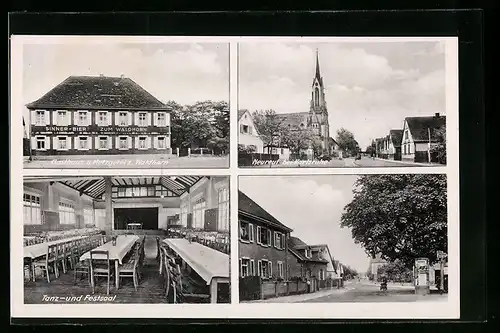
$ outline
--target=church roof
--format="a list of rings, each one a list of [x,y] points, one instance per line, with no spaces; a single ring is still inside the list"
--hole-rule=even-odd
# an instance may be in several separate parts
[[[301,127],[301,123],[305,127],[307,127],[308,123],[309,116],[309,112],[299,112],[297,113],[281,113],[276,115],[281,118],[283,126],[297,127]]]
[[[29,109],[40,108],[49,108],[62,107],[94,109],[96,108],[151,109],[167,109],[166,105],[153,96],[130,78],[120,77],[92,76],[70,76],[39,99],[27,105]]]
[[[320,73],[319,57],[319,53],[317,49],[316,52],[316,65],[315,76],[313,80],[313,84],[314,84],[314,80],[317,79],[320,85],[323,86],[323,79]]]

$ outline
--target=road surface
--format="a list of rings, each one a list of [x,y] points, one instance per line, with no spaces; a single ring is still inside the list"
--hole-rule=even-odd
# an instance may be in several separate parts
[[[296,167],[305,168],[345,168],[374,167],[412,167],[433,166],[437,166],[434,164],[414,163],[379,159],[377,158],[373,159],[369,157],[363,157],[359,160],[355,160],[354,158],[337,159],[333,159],[329,161],[273,161],[275,162],[267,161],[260,161],[251,166],[241,166],[244,168],[298,168]]]
[[[338,292],[316,298],[311,298],[300,302],[313,303],[351,302],[405,302],[428,301],[447,301],[447,294],[442,295],[433,293],[429,295],[415,295],[413,286],[389,285],[387,293],[379,291],[380,285],[364,280],[359,281],[347,282],[343,291]]]

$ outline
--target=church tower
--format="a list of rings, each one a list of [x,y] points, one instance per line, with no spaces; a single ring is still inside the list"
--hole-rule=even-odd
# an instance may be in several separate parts
[[[323,149],[329,150],[329,134],[328,113],[326,104],[323,79],[320,72],[319,57],[319,53],[316,49],[316,61],[315,76],[314,76],[311,88],[312,88],[309,117],[309,125],[313,132],[321,138]]]

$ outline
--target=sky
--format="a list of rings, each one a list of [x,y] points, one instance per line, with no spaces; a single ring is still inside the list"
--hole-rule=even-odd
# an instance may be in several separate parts
[[[308,244],[327,244],[333,258],[351,267],[362,273],[366,272],[369,266],[369,259],[363,248],[352,240],[350,228],[340,228],[340,220],[344,207],[354,199],[352,191],[357,175],[333,175],[275,176],[239,176],[239,189],[281,222],[294,230],[291,235],[299,238]],[[274,191],[262,191],[267,188],[272,188]]]
[[[320,69],[324,81],[330,128],[330,135],[335,138],[336,131],[343,126],[352,132],[363,150],[376,138],[386,136],[390,129],[401,129],[406,116],[445,114],[445,61],[444,42],[392,42],[284,43],[249,43],[239,44],[239,109],[259,110],[272,109],[278,113],[299,112],[308,112],[311,95],[311,85],[315,73],[316,49],[319,53]]]
[[[108,41],[106,43],[56,44],[24,44],[23,49],[23,103],[27,104],[41,97],[50,90],[71,75],[93,75],[118,76],[123,75],[133,80],[161,101],[165,102],[173,100],[181,104],[193,104],[198,101],[207,100],[220,100],[229,101],[229,44],[203,43],[204,44],[185,43],[112,43]]]

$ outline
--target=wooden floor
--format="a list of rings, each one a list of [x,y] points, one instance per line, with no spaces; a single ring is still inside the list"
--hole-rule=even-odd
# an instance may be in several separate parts
[[[121,279],[120,287],[117,291],[114,286],[114,279],[111,280],[110,290],[110,294],[106,296],[106,278],[101,278],[96,286],[96,292],[92,296],[92,289],[88,283],[87,279],[79,280],[75,286],[74,282],[74,273],[72,270],[60,275],[57,279],[51,273],[51,283],[48,283],[45,277],[37,278],[36,282],[25,282],[24,291],[24,304],[47,304],[76,303],[80,304],[91,303],[167,303],[162,287],[162,281],[158,272],[158,264],[155,259],[156,255],[156,241],[154,236],[146,237],[145,250],[146,255],[143,270],[143,279],[140,283],[136,292],[134,288],[132,278]],[[85,299],[87,295],[91,296],[111,297],[111,300],[93,300]],[[47,297],[52,297],[48,301]],[[59,300],[55,300],[57,296]]]

